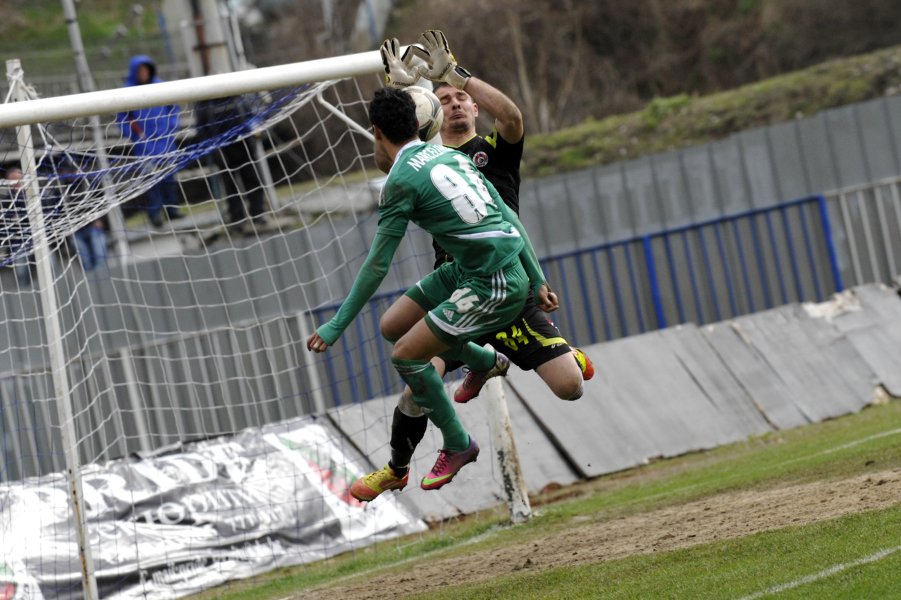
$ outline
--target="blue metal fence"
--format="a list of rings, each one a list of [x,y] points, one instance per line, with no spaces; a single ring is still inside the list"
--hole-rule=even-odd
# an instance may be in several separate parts
[[[335,313],[337,305],[320,307],[310,314],[295,312],[233,324],[163,336],[133,344],[85,351],[68,366],[77,405],[91,408],[77,412],[78,429],[86,433],[80,448],[84,462],[107,459],[195,436],[208,437],[308,413],[322,404],[342,404],[400,392],[401,382],[389,363],[391,348],[379,335],[379,318],[403,291],[398,289],[373,298],[335,348],[307,364],[305,344],[310,322],[323,323]],[[776,206],[688,224],[551,256],[543,260],[545,272],[561,296],[561,309],[553,315],[565,337],[574,344],[586,345],[687,322],[709,323],[795,301],[818,301],[843,288],[842,252],[835,252],[847,231],[839,220],[834,244],[829,218],[838,218],[817,195]],[[53,396],[46,367],[37,356],[29,367],[0,376],[0,432],[4,458],[0,463],[0,482],[59,470],[64,465],[58,447],[39,444],[46,431],[48,445],[53,439]],[[84,306],[108,296],[111,307],[121,295],[99,287],[82,300]],[[151,318],[156,322],[172,312],[159,301],[144,301],[158,308]],[[116,331],[115,321],[101,314],[107,332]],[[156,332],[178,329],[161,319]],[[38,454],[34,442],[48,450]]]
[[[686,322],[710,323],[796,301],[821,301],[843,286],[824,196],[811,196],[767,208],[756,209],[547,257],[541,261],[546,274],[561,298],[561,310],[554,316],[563,334],[573,344],[584,345],[641,333]],[[398,391],[401,382],[386,361],[391,347],[378,336],[378,317],[404,291],[400,290],[376,296],[341,340],[339,353],[325,355],[325,369],[332,398],[358,401]],[[337,311],[338,304],[317,308],[312,314],[315,323],[325,322]]]

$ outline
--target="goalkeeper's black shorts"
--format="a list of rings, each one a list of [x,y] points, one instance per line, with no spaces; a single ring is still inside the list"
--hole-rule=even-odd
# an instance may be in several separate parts
[[[503,353],[518,367],[523,370],[531,370],[557,357],[571,352],[571,348],[547,314],[537,306],[532,295],[530,294],[523,309],[517,318],[504,328],[494,333],[485,335],[473,341],[479,345],[490,344],[497,350]],[[447,373],[464,365],[458,361],[447,361]]]

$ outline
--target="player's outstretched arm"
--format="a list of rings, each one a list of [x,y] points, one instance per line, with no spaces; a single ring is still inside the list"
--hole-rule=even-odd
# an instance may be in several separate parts
[[[378,288],[388,271],[392,259],[401,241],[401,237],[390,235],[378,230],[371,248],[355,280],[350,292],[333,318],[328,322],[318,327],[315,333],[308,338],[307,345],[309,351],[323,352],[330,346],[334,344]]]

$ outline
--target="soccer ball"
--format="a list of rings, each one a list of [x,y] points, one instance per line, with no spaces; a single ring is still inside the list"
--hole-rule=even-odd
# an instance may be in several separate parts
[[[416,86],[410,86],[405,89],[413,98],[416,105],[416,114],[418,125],[418,138],[423,141],[428,141],[439,134],[443,121],[443,110],[440,101],[434,93],[422,87]]]

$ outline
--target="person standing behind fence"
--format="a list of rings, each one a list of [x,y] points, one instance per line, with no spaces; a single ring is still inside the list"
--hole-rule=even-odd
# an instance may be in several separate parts
[[[35,263],[33,258],[34,252],[32,225],[29,212],[27,191],[28,183],[22,170],[18,165],[7,167],[5,175],[6,185],[0,195],[0,247],[5,249],[9,263],[13,266],[20,286],[26,287],[32,283],[31,265]],[[56,220],[61,216],[61,198],[55,189],[41,184],[39,199],[43,214],[43,223],[45,232],[53,230],[56,226]],[[49,254],[51,268],[55,273],[59,273],[61,265],[53,246]],[[43,181],[39,175],[38,180]]]
[[[222,170],[221,179],[225,188],[229,222],[234,231],[243,232],[248,228],[266,227],[265,210],[265,193],[252,151],[252,138],[246,138],[219,146],[225,140],[237,138],[248,133],[249,122],[253,112],[250,99],[244,96],[234,96],[226,98],[201,101],[194,107],[197,123],[197,144],[209,140],[218,147],[212,156]]]
[[[23,247],[30,235],[30,228],[27,216],[27,211],[25,191],[23,183],[23,171],[17,166],[12,166],[7,168],[5,175],[7,185],[3,189],[0,195],[0,211],[2,211],[2,233],[0,233],[0,244],[4,249],[14,269],[18,283],[23,286],[28,286],[31,282],[30,266],[28,260],[28,254]]]
[[[142,157],[161,157],[174,151],[176,147],[175,134],[179,125],[180,108],[176,105],[167,105],[139,109],[119,113],[117,119],[123,135],[133,142],[132,154]],[[164,207],[170,220],[182,217],[176,206],[179,202],[178,191],[174,176],[170,174],[146,192],[144,209],[154,227],[161,227],[163,223],[162,214]],[[156,64],[148,55],[136,55],[131,60],[125,83],[126,87],[157,83],[162,81],[156,74]]]
[[[93,220],[75,232],[72,237],[84,271],[89,272],[103,267],[107,264],[108,230],[108,218],[104,216]],[[58,178],[57,182],[60,201],[60,210],[76,214],[80,213],[77,203],[82,201],[85,194],[86,185],[83,176],[79,174],[76,166],[70,162],[64,162],[58,169]]]

